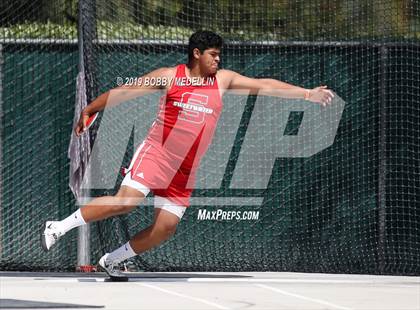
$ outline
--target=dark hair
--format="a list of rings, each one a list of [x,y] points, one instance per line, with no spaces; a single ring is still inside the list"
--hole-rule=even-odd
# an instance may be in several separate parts
[[[198,48],[202,54],[206,49],[213,48],[221,49],[223,45],[223,41],[222,37],[215,33],[210,31],[201,30],[192,34],[189,39],[188,54],[188,59],[190,62],[193,58],[193,49]]]

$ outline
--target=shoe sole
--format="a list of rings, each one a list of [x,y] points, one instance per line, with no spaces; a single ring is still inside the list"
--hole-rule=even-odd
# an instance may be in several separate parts
[[[45,237],[44,233],[46,228],[46,223],[42,226],[40,236],[41,245],[44,251],[47,252],[50,250],[48,249],[46,244]]]

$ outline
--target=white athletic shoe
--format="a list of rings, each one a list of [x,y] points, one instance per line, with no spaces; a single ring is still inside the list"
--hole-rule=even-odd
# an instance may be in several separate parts
[[[128,281],[128,277],[121,272],[118,263],[111,262],[107,261],[107,257],[109,256],[109,253],[107,253],[101,257],[98,263],[106,272],[110,277],[112,281],[118,281],[123,282]]]
[[[41,235],[41,242],[42,248],[46,251],[48,251],[57,241],[60,237],[64,235],[64,232],[59,228],[58,221],[47,221],[45,224],[45,228]]]

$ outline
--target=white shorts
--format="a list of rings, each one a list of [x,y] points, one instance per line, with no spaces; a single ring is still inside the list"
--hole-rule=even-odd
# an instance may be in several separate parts
[[[171,213],[176,215],[180,219],[181,219],[186,210],[185,206],[178,205],[164,197],[158,196],[154,196],[154,208],[159,208],[167,211]],[[124,178],[121,186],[127,186],[135,189],[141,192],[145,197],[150,193],[150,189],[144,185],[136,181],[132,180],[131,175],[131,170]]]

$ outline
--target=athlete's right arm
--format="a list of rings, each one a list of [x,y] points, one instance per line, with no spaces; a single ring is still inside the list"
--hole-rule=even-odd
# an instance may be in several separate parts
[[[144,95],[163,89],[168,88],[162,86],[162,82],[160,85],[155,84],[133,83],[136,85],[124,85],[110,90],[102,94],[95,99],[82,110],[78,123],[75,128],[75,132],[78,136],[86,130],[86,124],[89,117],[95,113],[103,110],[105,106],[110,107],[117,105],[122,102]],[[175,75],[175,68],[171,67],[166,68],[162,68],[154,70],[139,78],[138,80],[141,81],[149,80],[158,78],[171,80]]]

